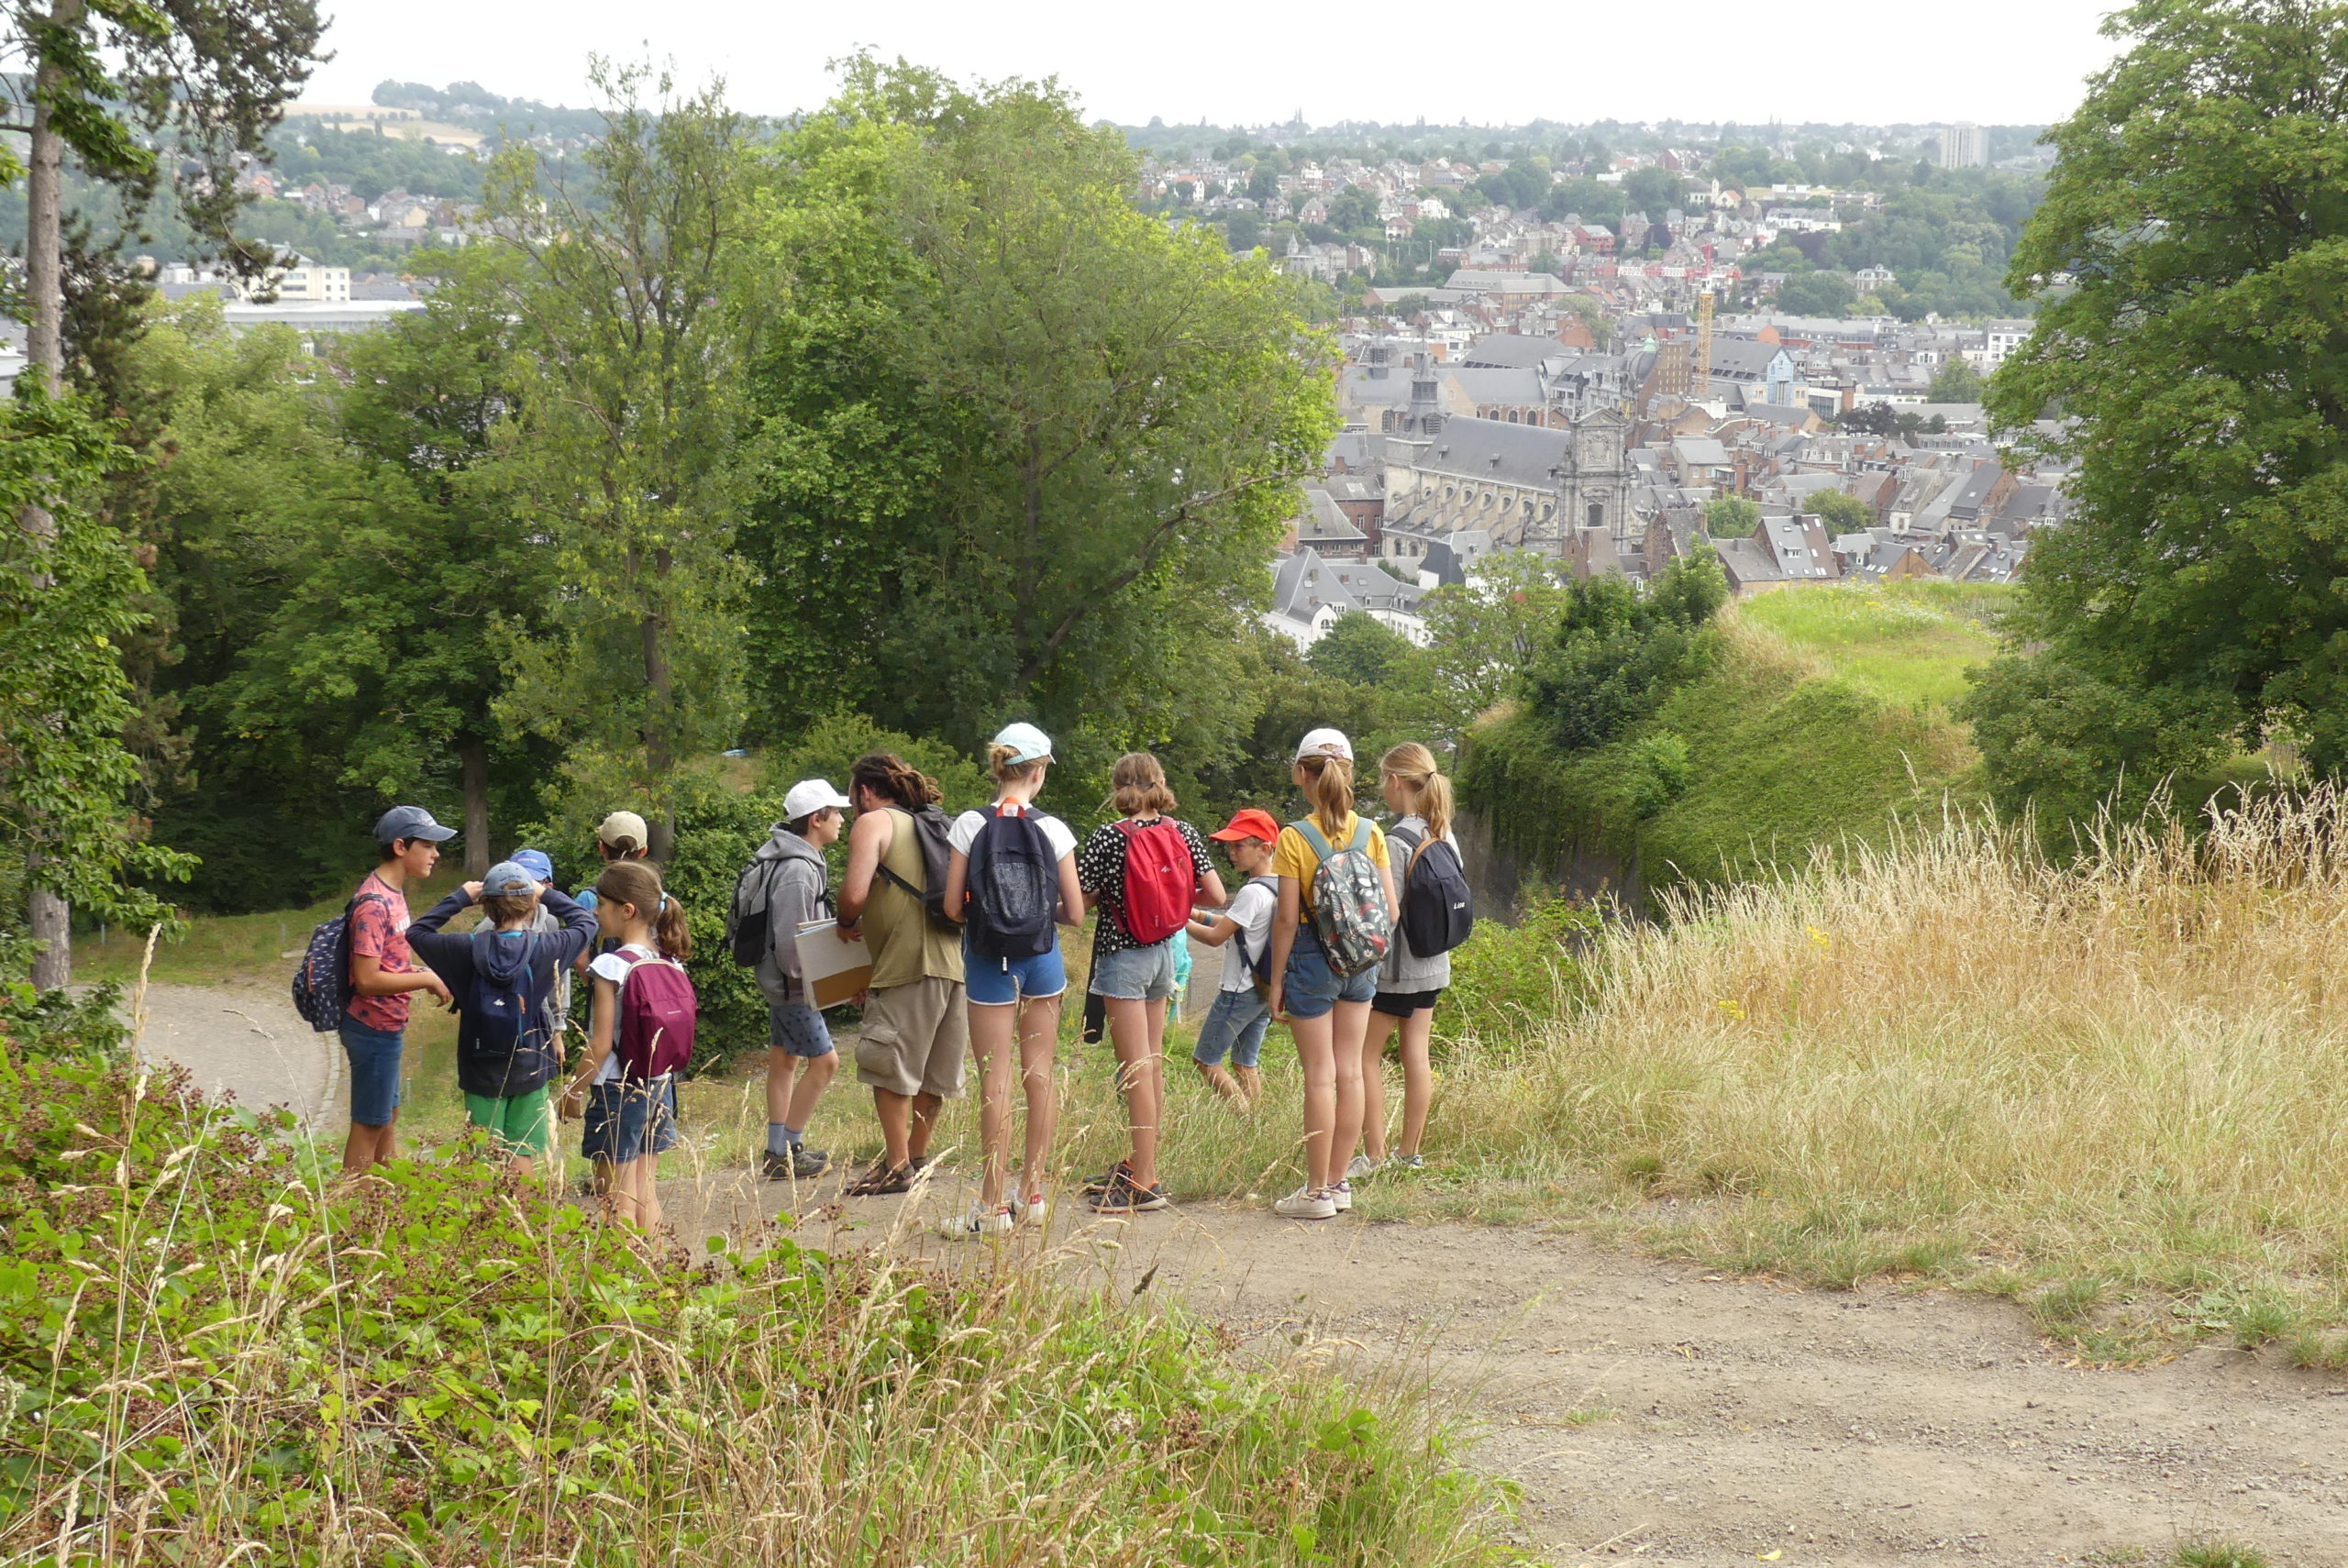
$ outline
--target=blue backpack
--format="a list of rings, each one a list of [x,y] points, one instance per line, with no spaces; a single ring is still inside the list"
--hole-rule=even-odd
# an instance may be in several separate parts
[[[505,979],[495,978],[489,971],[488,955],[501,934],[483,928],[471,935],[471,978],[460,1008],[482,1051],[512,1053],[525,1042],[533,1021],[526,990],[530,977],[537,936],[525,934],[524,939],[528,947],[522,964]]]
[[[382,899],[381,894],[359,894],[347,903],[343,911],[314,928],[303,957],[292,977],[291,993],[295,1011],[319,1033],[336,1031],[354,994],[351,977],[350,918],[361,898]]]
[[[1058,864],[1046,834],[1032,812],[1024,810],[1008,815],[991,805],[968,855],[965,911],[970,950],[980,956],[1000,959],[1027,958],[1052,951],[1056,937],[1054,923],[1059,891]]]

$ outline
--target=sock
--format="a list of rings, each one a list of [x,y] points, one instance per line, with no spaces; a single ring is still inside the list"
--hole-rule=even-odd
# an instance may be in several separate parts
[[[792,1144],[798,1143],[798,1137],[781,1122],[770,1121],[767,1125],[767,1148],[769,1153],[779,1155],[787,1153]]]
[[[782,1126],[782,1133],[792,1146],[798,1147],[803,1143],[803,1130],[791,1128],[787,1124]]]

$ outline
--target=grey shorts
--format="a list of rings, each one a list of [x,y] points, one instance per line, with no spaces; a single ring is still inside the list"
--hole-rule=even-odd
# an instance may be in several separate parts
[[[1180,938],[1170,938],[1157,944],[1102,955],[1095,961],[1088,985],[1090,992],[1113,999],[1162,1000],[1173,995],[1177,964],[1172,942]]]
[[[806,1002],[770,1003],[770,1047],[801,1058],[814,1058],[833,1054],[836,1048],[822,1012]]]
[[[927,977],[907,984],[871,990],[868,999],[855,1056],[859,1083],[907,1098],[925,1093],[947,1099],[963,1095],[968,1041],[964,988],[960,981]]]

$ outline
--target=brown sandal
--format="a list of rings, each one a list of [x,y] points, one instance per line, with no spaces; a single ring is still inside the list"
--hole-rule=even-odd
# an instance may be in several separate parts
[[[860,1197],[899,1195],[910,1190],[914,1174],[910,1166],[892,1167],[876,1160],[874,1165],[843,1189],[845,1196]]]

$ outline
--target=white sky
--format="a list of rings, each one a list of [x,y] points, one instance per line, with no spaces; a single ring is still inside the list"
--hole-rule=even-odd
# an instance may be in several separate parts
[[[1361,0],[1341,6],[1195,0],[1190,6],[1103,6],[1069,0],[889,0],[878,5],[813,4],[801,0],[329,0],[331,61],[303,94],[311,102],[362,103],[384,77],[437,84],[470,79],[500,94],[583,105],[589,54],[672,61],[689,78],[722,73],[738,107],[769,114],[813,105],[828,94],[827,61],[865,45],[969,79],[1058,74],[1095,118],[1227,124],[1284,120],[1299,108],[1315,125],[1348,118],[1486,125],[1611,118],[1859,123],[2040,123],[2062,117],[2077,103],[2082,77],[2110,60],[2113,46],[2097,33],[2105,0],[1974,0],[1957,6],[1881,0],[1566,0],[1452,8],[1438,1]]]

